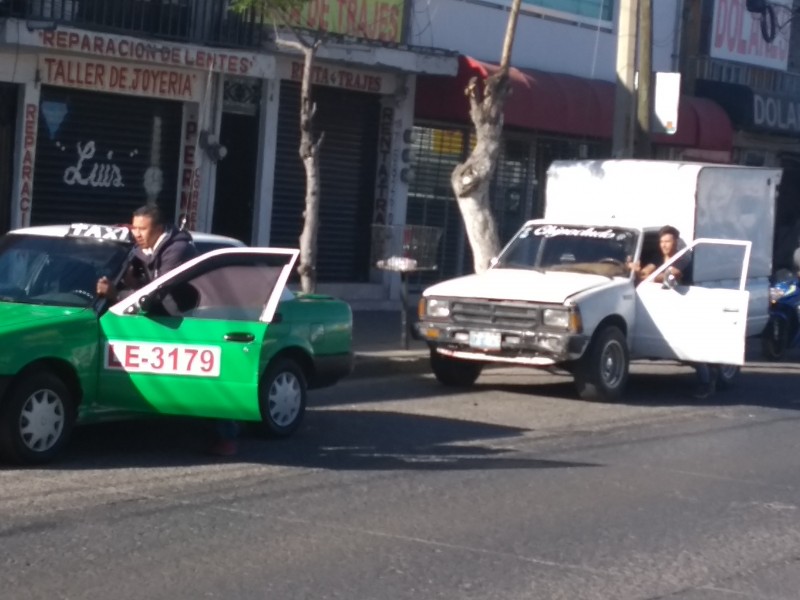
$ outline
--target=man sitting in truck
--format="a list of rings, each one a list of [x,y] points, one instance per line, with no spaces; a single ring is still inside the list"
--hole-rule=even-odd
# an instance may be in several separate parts
[[[678,252],[680,233],[677,228],[670,225],[665,225],[658,231],[659,256],[654,258],[643,267],[640,267],[639,263],[630,262],[629,267],[639,281],[644,279],[669,260]],[[663,282],[665,277],[671,275],[676,281],[685,283],[690,269],[690,259],[689,255],[685,255],[666,270],[655,277],[655,282]]]
[[[637,263],[629,263],[629,267],[636,277],[637,281],[643,280],[665,263],[672,259],[678,251],[680,234],[676,227],[665,225],[658,233],[660,256],[640,269]],[[706,399],[715,393],[718,370],[716,366],[705,363],[693,363],[697,376],[698,384],[693,396],[698,399]],[[670,277],[677,283],[688,283],[691,269],[691,257],[685,253],[679,260],[653,279],[657,282],[663,282],[665,278]]]

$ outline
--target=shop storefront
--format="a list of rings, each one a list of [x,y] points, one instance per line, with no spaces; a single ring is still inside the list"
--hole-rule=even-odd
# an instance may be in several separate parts
[[[370,280],[370,245],[371,225],[374,219],[376,178],[378,172],[379,136],[382,99],[397,92],[397,76],[385,73],[365,71],[318,63],[314,73],[313,99],[317,108],[314,123],[316,133],[323,136],[320,158],[321,189],[317,260],[318,279],[321,283],[334,282],[364,283]],[[305,170],[298,154],[299,143],[300,71],[302,64],[295,61],[288,61],[278,69],[283,76],[280,84],[273,199],[271,217],[270,244],[278,246],[297,246],[303,223],[306,183]]]
[[[511,68],[511,93],[507,100],[504,117],[504,140],[490,193],[492,206],[501,239],[507,241],[526,219],[541,216],[544,208],[544,183],[547,169],[553,160],[610,157],[613,121],[614,83],[562,74]],[[422,279],[451,277],[472,271],[472,260],[461,217],[450,183],[452,169],[469,155],[472,131],[464,90],[472,77],[485,78],[498,67],[462,55],[458,75],[453,78],[423,76],[418,78],[415,110],[414,177],[409,190],[408,222],[443,227],[438,272]],[[653,135],[655,151],[658,158],[707,160],[717,162],[730,162],[733,133],[728,117],[718,105],[709,100],[681,97],[677,130],[674,135]]]
[[[774,268],[793,268],[793,251],[800,246],[800,141],[800,96],[796,97],[753,89],[746,85],[701,79],[696,82],[696,93],[720,103],[727,111],[736,130],[735,138],[734,161],[739,164],[762,166],[780,167],[784,170],[776,204],[775,243],[773,258]]]
[[[18,28],[12,41],[27,50],[26,60],[20,62],[22,110],[21,127],[25,138],[16,140],[16,154],[22,158],[16,168],[12,197],[11,218],[13,226],[76,221],[126,222],[132,210],[146,203],[156,203],[175,222],[185,218],[189,228],[207,231],[211,228],[215,160],[204,141],[219,133],[221,109],[221,82],[225,76],[247,77],[259,81],[274,75],[274,58],[270,56],[139,39],[132,37],[60,27],[54,30]]]
[[[182,103],[172,101],[138,98],[43,85],[40,103],[34,187],[31,215],[31,225],[65,222],[127,222],[133,210],[145,203],[158,204],[170,220],[174,219],[178,193],[179,157],[181,142]]]

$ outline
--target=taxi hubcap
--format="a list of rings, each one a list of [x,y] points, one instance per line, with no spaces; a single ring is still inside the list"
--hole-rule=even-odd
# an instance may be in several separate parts
[[[20,417],[20,433],[23,443],[31,450],[39,452],[48,450],[59,440],[64,428],[65,419],[63,402],[59,396],[50,390],[44,389],[35,392],[29,396],[23,405]]]
[[[280,426],[289,426],[297,417],[300,409],[302,396],[302,392],[300,384],[296,376],[292,373],[287,371],[279,374],[274,380],[270,388],[268,400],[270,417],[274,423]]]

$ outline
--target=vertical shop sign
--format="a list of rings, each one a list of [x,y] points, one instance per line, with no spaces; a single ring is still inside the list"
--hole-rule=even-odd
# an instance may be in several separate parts
[[[185,220],[186,227],[190,229],[196,228],[198,220],[198,212],[200,177],[200,157],[198,152],[199,130],[199,105],[194,104],[185,106],[180,167],[180,180],[179,185],[180,191],[179,212],[179,221]]]
[[[392,163],[392,134],[394,114],[394,109],[390,106],[382,105],[380,113],[378,141],[378,151],[373,222],[377,224],[392,225],[394,220],[393,207],[390,201],[391,197],[391,183],[390,178]]]
[[[18,202],[19,210],[18,218],[20,226],[28,226],[30,222],[30,215],[33,181],[33,168],[35,157],[36,140],[38,124],[38,105],[28,102],[25,106],[24,122],[23,151],[20,174],[20,186]]]

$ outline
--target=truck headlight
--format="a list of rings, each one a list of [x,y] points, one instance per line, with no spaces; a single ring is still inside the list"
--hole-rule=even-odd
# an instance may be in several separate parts
[[[543,312],[543,325],[550,327],[562,329],[568,329],[570,325],[570,311],[562,308],[546,308]]]
[[[428,298],[423,301],[425,301],[424,313],[422,316],[433,318],[447,318],[450,314],[450,301],[434,298]]]
[[[582,322],[580,313],[577,307],[573,307],[565,308],[561,307],[559,308],[544,308],[542,315],[542,324],[547,327],[550,327],[578,333],[582,331]]]

